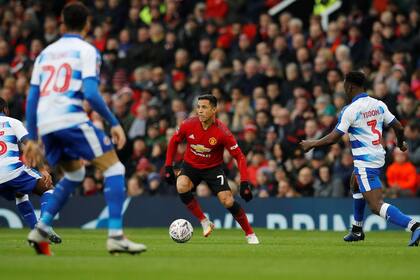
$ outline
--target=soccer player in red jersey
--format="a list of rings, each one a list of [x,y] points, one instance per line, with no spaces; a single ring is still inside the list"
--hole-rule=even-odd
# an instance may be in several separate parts
[[[221,167],[223,160],[224,147],[236,159],[241,176],[240,193],[241,197],[248,202],[253,198],[247,176],[247,169],[246,160],[235,139],[227,127],[216,118],[217,104],[217,100],[213,95],[207,94],[198,97],[197,112],[198,116],[190,118],[184,121],[169,142],[165,166],[165,176],[168,183],[174,185],[176,184],[177,190],[182,201],[193,215],[199,219],[203,228],[203,235],[206,237],[210,235],[214,228],[214,224],[204,215],[197,200],[193,196],[192,191],[201,181],[205,181],[214,194],[216,194],[221,203],[229,210],[235,219],[241,226],[245,233],[248,244],[259,244],[259,241],[248,221],[245,212],[238,202],[235,201],[225,175]],[[187,147],[184,157],[184,161],[179,176],[176,178],[172,165],[174,155],[177,149],[178,144],[184,140],[187,142]]]

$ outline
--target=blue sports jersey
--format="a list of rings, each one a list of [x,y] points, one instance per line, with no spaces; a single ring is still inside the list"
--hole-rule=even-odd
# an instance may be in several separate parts
[[[385,151],[382,145],[382,135],[383,125],[389,125],[396,117],[391,113],[383,102],[368,96],[364,93],[355,97],[350,104],[343,109],[339,118],[336,128],[341,134],[348,133],[350,140],[355,168],[381,168],[385,162]]]
[[[91,45],[75,35],[65,35],[61,39],[47,47],[37,58],[35,62],[30,85],[39,87],[39,98],[37,106],[37,126],[40,134],[43,135],[88,121],[88,117],[83,108],[83,79],[94,77],[97,80],[100,64],[100,56],[96,49]]]
[[[17,177],[24,168],[23,164],[19,158],[19,149],[18,142],[22,140],[28,133],[23,124],[19,120],[1,115],[0,116],[0,183],[2,183],[13,179]]]

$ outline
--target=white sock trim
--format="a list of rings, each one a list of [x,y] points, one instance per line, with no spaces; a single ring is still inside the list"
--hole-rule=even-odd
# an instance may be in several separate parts
[[[15,198],[16,204],[17,205],[24,202],[29,200],[29,197],[26,193],[25,195],[19,198],[17,197]]]
[[[104,177],[109,177],[119,175],[124,175],[125,173],[125,169],[124,165],[120,162],[117,162],[111,166],[103,172]]]
[[[408,230],[412,230],[410,229],[416,224],[416,220],[413,219],[408,223],[407,228]]]
[[[387,215],[386,214],[388,209],[390,205],[391,204],[385,203],[383,203],[380,209],[380,215],[382,218],[387,219]]]
[[[69,180],[75,182],[81,182],[84,180],[86,171],[84,165],[83,167],[75,171],[69,172],[64,172],[64,177]]]
[[[353,199],[363,199],[363,197],[362,193],[354,193],[353,195]]]
[[[356,221],[354,220],[352,224],[355,226],[359,227],[363,227],[363,221]]]
[[[115,237],[123,235],[123,230],[121,229],[109,229],[108,232],[108,236],[111,237]]]

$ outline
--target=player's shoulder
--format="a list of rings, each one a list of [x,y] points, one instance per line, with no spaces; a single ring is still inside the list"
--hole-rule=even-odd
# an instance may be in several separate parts
[[[345,106],[341,109],[340,115],[341,117],[345,115],[347,115],[355,109],[354,105],[353,104],[352,102],[351,104],[349,104]]]
[[[80,47],[90,51],[94,51],[95,53],[99,53],[99,51],[95,46],[88,42],[80,39],[79,42],[80,40]]]
[[[371,110],[376,109],[378,109],[382,112],[380,113],[384,113],[385,109],[386,111],[388,107],[387,106],[383,101],[370,96],[368,96],[367,99],[368,102],[365,102],[364,106],[365,105],[369,107],[367,108]]]
[[[184,120],[181,124],[183,126],[190,126],[195,125],[200,123],[200,121],[198,117],[196,116],[194,117],[190,117]]]
[[[71,47],[83,53],[90,55],[98,55],[99,53],[98,49],[95,46],[88,42],[80,38],[77,38],[77,40],[75,44]]]
[[[0,124],[4,127],[8,125],[11,127],[13,127],[19,125],[23,125],[23,123],[19,120],[11,117],[5,116],[0,116]]]
[[[222,122],[218,119],[216,119],[215,124],[219,130],[220,131],[224,134],[222,135],[228,136],[232,135],[232,134],[228,127]]]

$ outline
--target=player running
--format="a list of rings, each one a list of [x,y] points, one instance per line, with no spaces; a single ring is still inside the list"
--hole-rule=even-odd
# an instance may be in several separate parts
[[[385,152],[381,144],[382,138],[382,129],[383,125],[392,127],[396,135],[398,148],[402,151],[407,151],[407,146],[404,140],[403,128],[401,124],[389,110],[383,102],[368,96],[365,92],[364,86],[366,82],[365,75],[361,72],[354,71],[347,74],[344,81],[344,88],[346,93],[352,101],[348,106],[344,107],[335,129],[322,139],[303,141],[300,144],[306,152],[313,148],[332,144],[338,142],[345,133],[349,134],[354,163],[354,177],[356,178],[359,192],[353,192],[355,214],[354,212],[355,222],[349,236],[345,236],[345,241],[354,241],[363,240],[364,236],[362,228],[364,210],[366,201],[373,213],[380,216],[394,224],[411,230],[412,234],[408,246],[418,246],[420,238],[420,223],[404,214],[395,206],[383,202],[382,186],[379,177],[380,173],[385,161]]]
[[[37,222],[37,219],[33,207],[27,194],[34,193],[41,196],[41,213],[45,211],[45,207],[52,194],[52,184],[51,177],[48,172],[40,168],[41,172],[36,171],[23,164],[19,157],[19,143],[26,144],[28,132],[20,121],[13,118],[7,117],[9,112],[6,101],[0,97],[0,195],[9,200],[15,200],[19,213],[32,230]],[[49,240],[54,243],[61,243],[61,238],[50,227],[47,231]]]
[[[98,91],[98,79],[100,64],[100,56],[94,47],[83,40],[81,36],[89,30],[87,20],[89,13],[88,9],[82,4],[78,2],[72,2],[65,6],[62,13],[66,32],[61,39],[45,48],[35,61],[27,104],[27,118],[29,134],[29,139],[25,155],[28,161],[34,164],[38,161],[39,148],[38,141],[38,130],[45,148],[47,160],[51,166],[58,166],[63,170],[64,176],[58,183],[51,199],[47,205],[36,228],[29,233],[28,239],[37,249],[37,245],[45,241],[45,233],[57,212],[63,207],[71,193],[83,180],[85,176],[85,169],[80,159],[90,160],[104,174],[104,195],[109,211],[107,250],[110,252],[139,253],[147,250],[145,245],[132,242],[123,235],[122,222],[122,208],[125,197],[125,168],[119,160],[110,139],[100,130],[94,126],[83,109],[83,100],[87,100],[93,109],[101,115],[111,126],[111,133],[113,142],[119,150],[125,145],[126,139],[122,128],[113,114],[109,110]]]
[[[223,160],[223,152],[225,147],[236,160],[241,176],[240,193],[241,197],[248,202],[252,199],[252,195],[247,177],[247,169],[246,160],[235,139],[227,127],[220,122],[216,117],[217,105],[217,100],[214,96],[207,94],[198,97],[197,112],[198,116],[190,118],[184,121],[169,142],[165,165],[166,179],[169,184],[176,185],[177,190],[182,201],[193,215],[199,219],[203,228],[203,236],[208,237],[214,229],[214,225],[203,213],[198,202],[193,196],[192,191],[201,181],[205,181],[224,207],[228,209],[235,219],[241,226],[245,233],[248,244],[259,244],[259,241],[248,221],[247,217],[243,209],[238,202],[234,199],[226,177],[221,167]],[[187,147],[184,157],[184,161],[179,176],[176,178],[172,165],[175,152],[179,143],[184,140],[187,142]]]

